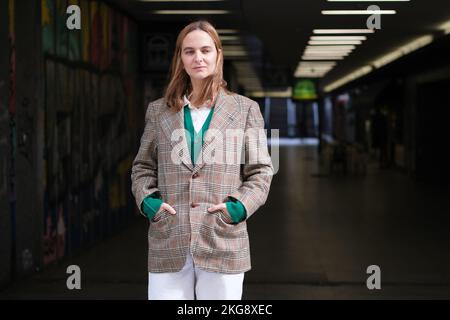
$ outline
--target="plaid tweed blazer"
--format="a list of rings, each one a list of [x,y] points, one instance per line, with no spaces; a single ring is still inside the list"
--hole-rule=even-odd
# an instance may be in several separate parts
[[[155,192],[159,192],[163,201],[169,204],[176,210],[177,214],[173,215],[164,210],[156,214],[149,224],[148,239],[148,272],[176,272],[181,270],[184,265],[188,249],[191,252],[195,266],[206,271],[231,274],[244,272],[251,269],[249,240],[247,230],[247,220],[267,199],[273,174],[273,166],[267,148],[267,140],[264,131],[264,121],[257,102],[240,95],[227,93],[222,89],[218,95],[209,128],[205,133],[204,142],[196,163],[192,164],[184,132],[184,111],[174,113],[166,104],[162,98],[150,103],[146,112],[146,123],[139,150],[132,166],[131,178],[133,194],[140,211],[143,198]],[[237,224],[233,224],[223,211],[207,212],[208,207],[226,201],[229,196],[241,201],[247,211],[247,219]],[[235,161],[204,161],[206,154],[229,156]],[[228,129],[241,129],[245,134],[239,138],[230,139],[226,133]],[[172,137],[172,133],[182,130],[184,134]],[[255,131],[263,132],[258,135]]]

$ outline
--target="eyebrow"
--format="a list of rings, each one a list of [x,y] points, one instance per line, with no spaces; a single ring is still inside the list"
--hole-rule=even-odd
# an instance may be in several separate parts
[[[185,47],[183,50],[183,51],[195,49],[191,47]],[[213,47],[209,46],[204,46],[200,48],[202,49],[206,49],[206,48],[210,49]]]

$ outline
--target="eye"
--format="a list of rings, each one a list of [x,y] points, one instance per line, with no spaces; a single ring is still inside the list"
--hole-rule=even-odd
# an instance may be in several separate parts
[[[186,53],[184,54],[190,55],[194,52],[192,50],[188,50],[184,52]]]
[[[211,51],[210,49],[205,49],[201,52],[206,53],[207,53]]]

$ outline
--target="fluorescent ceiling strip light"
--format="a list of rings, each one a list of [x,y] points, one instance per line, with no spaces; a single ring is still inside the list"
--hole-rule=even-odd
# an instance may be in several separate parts
[[[325,45],[310,45],[306,46],[306,48],[319,49],[354,49],[357,47],[354,45],[344,44],[346,45],[329,45],[331,46]]]
[[[235,29],[216,29],[216,31],[220,34],[235,34],[240,32],[239,30]]]
[[[295,69],[296,71],[301,70],[312,70],[310,69],[319,70],[330,70],[334,68],[334,65],[326,66],[318,66],[320,65],[314,66],[309,66],[302,63],[300,63],[300,65]]]
[[[316,40],[309,40],[308,43],[310,45],[358,45],[362,44],[362,41],[358,40],[347,41],[339,40],[328,41]]]
[[[224,50],[237,51],[245,51],[245,50],[244,46],[240,45],[223,45],[222,49]]]
[[[301,66],[295,70],[300,71],[323,71],[330,70],[334,67],[332,66],[323,66],[321,67],[317,66]]]
[[[224,49],[223,53],[225,57],[228,56],[247,56],[247,52],[243,51],[225,51]]]
[[[351,51],[355,49],[355,47],[353,46],[329,46],[325,45],[319,46],[313,46],[307,45],[305,48],[305,50],[327,51]]]
[[[326,70],[328,71],[320,71],[315,72],[305,71],[299,71],[294,73],[294,76],[297,77],[322,77],[327,74],[330,70]]]
[[[303,68],[295,71],[297,72],[295,73],[302,73],[315,74],[329,72],[332,68],[323,69],[311,68]]]
[[[294,75],[295,77],[299,77],[301,75],[307,75],[318,76],[322,76],[330,72],[330,69],[326,70],[300,70],[295,72]]]
[[[217,15],[215,14],[219,15],[228,14],[232,12],[228,10],[156,10],[151,12],[154,14],[165,15]]]
[[[295,70],[329,70],[333,68],[335,66],[322,66],[316,65],[318,66],[311,66],[301,65]]]
[[[329,52],[331,53],[321,52],[316,53],[314,52],[305,52],[304,51],[303,56],[309,57],[313,57],[318,56],[318,57],[335,56],[348,56],[348,53],[341,53]]]
[[[396,14],[396,10],[323,10],[320,12],[324,15],[364,15],[383,14]]]
[[[173,2],[222,2],[227,0],[137,0],[140,2],[164,2],[168,3]]]
[[[334,67],[332,66],[325,66],[321,67],[315,66],[308,66],[310,67],[304,66],[300,66],[300,67],[295,70],[298,71],[325,71],[330,70]]]
[[[411,42],[406,45],[402,46],[396,50],[389,53],[373,61],[373,65],[377,68],[379,68],[394,61],[401,57],[406,55],[418,49],[427,45],[433,41],[433,36],[428,35],[419,38]]]
[[[305,52],[318,53],[349,53],[353,51],[353,49],[327,49],[329,50],[319,49],[318,50],[316,49],[307,48],[303,51]]]
[[[309,74],[297,73],[299,74],[295,74],[294,77],[299,78],[323,78],[326,74],[327,73],[323,74]]]
[[[314,74],[323,73],[321,74],[328,72],[334,68],[321,69],[315,68],[301,68],[297,70],[296,69],[295,74],[301,73],[305,73]]]
[[[369,73],[373,70],[371,66],[365,66],[363,67],[358,69],[344,77],[334,82],[329,85],[324,87],[324,92],[329,92],[344,85],[349,82],[352,81]]]
[[[311,35],[310,40],[321,41],[332,41],[337,40],[346,41],[361,40],[365,40],[368,38],[365,36],[312,36]]]
[[[257,97],[271,97],[288,98],[292,96],[292,89],[291,87],[287,87],[289,88],[285,91],[254,91],[248,92],[249,97],[250,96]]]
[[[296,70],[294,74],[300,74],[298,73],[309,74],[324,74],[330,71],[333,68],[323,69],[318,69],[304,68],[306,69],[302,69]]]
[[[391,62],[420,48],[425,46],[433,41],[433,36],[428,35],[419,38],[413,41],[408,44],[403,46],[396,50],[389,53],[374,61],[373,64],[377,69]],[[366,66],[332,83],[324,88],[325,91],[328,92],[340,87],[345,84],[368,73],[369,73],[373,70],[373,66]]]
[[[312,65],[334,65],[337,63],[333,61],[325,62],[304,62],[300,61],[299,64]]]
[[[300,74],[306,75],[304,74],[313,75],[324,75],[332,70],[330,69],[323,70],[315,69],[300,69],[302,70],[297,70],[294,74],[294,76],[298,76]]]
[[[329,70],[333,69],[333,66],[325,66],[321,67],[317,66],[313,67],[314,66],[301,66],[296,69],[297,70],[307,70],[311,71],[316,70]]]
[[[337,50],[342,49],[342,50],[346,49],[351,50],[355,49],[357,47],[354,45],[310,45],[306,46],[307,49],[311,49],[326,50]]]
[[[351,51],[355,49],[355,47],[353,46],[306,46],[305,50],[324,51]]]
[[[326,0],[329,2],[408,2],[411,0]]]
[[[307,57],[303,56],[302,59],[303,60],[343,60],[343,57],[341,56],[334,56],[318,57]]]
[[[449,34],[450,32],[450,21],[448,21],[444,23],[439,26],[438,29],[444,32],[444,34]]]
[[[307,65],[306,62],[301,62],[298,68],[297,69],[307,68],[308,69],[316,68],[323,69],[329,69],[333,67],[335,66],[333,65],[328,65],[324,64],[322,65],[319,63],[315,64],[311,64]]]
[[[320,56],[318,57],[335,56],[347,56],[350,54],[348,53],[344,53],[334,52],[326,53],[318,52],[320,53],[312,52],[305,52],[304,51],[303,56],[311,57]]]
[[[372,29],[317,29],[313,30],[314,35],[315,34],[366,34],[372,33],[376,32]]]
[[[220,36],[220,40],[223,41],[233,41],[240,40],[240,37],[238,36]]]

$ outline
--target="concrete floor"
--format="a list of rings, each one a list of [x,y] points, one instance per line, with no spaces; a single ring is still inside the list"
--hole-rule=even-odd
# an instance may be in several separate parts
[[[243,299],[450,299],[450,217],[449,190],[441,190],[418,184],[404,174],[393,170],[378,170],[376,164],[369,166],[368,174],[364,177],[331,176],[320,173],[315,146],[287,146],[280,149],[280,170],[274,178],[268,202],[248,221],[253,269],[246,274]],[[146,299],[147,289],[146,256],[146,243],[147,221],[140,216],[128,229],[88,250],[49,268],[29,278],[13,284],[0,294],[0,299]],[[73,264],[80,265],[82,273],[82,290],[69,291],[66,287],[66,267]],[[370,290],[366,288],[367,270],[368,265],[378,265],[381,269],[381,290]]]

